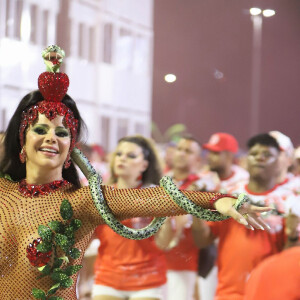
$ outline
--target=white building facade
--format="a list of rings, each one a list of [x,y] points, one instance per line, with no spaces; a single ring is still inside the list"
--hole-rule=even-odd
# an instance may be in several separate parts
[[[67,52],[62,71],[66,72],[70,79],[69,95],[75,100],[88,128],[87,142],[101,144],[107,150],[112,150],[116,145],[118,139],[124,136],[137,133],[149,136],[151,124],[151,111],[153,28],[153,0],[24,0],[0,0],[0,130],[4,130],[12,114],[20,100],[26,93],[37,88],[37,79],[40,73],[45,70],[41,56],[41,50],[51,44],[58,44]]]

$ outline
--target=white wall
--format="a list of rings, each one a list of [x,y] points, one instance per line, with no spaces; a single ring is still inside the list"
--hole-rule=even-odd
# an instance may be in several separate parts
[[[0,131],[6,125],[19,100],[29,91],[37,88],[37,79],[39,74],[45,70],[41,56],[41,50],[49,44],[57,43],[57,30],[69,38],[69,43],[63,39],[61,46],[67,48],[65,63],[65,69],[70,79],[70,87],[68,93],[76,100],[89,131],[88,142],[102,144],[108,151],[113,149],[121,135],[140,133],[150,135],[151,113],[152,61],[153,35],[153,0],[68,0],[67,11],[60,12],[62,2],[55,0],[0,0]],[[58,20],[62,27],[57,28]],[[23,30],[18,30],[18,23]],[[71,32],[64,32],[69,28]]]

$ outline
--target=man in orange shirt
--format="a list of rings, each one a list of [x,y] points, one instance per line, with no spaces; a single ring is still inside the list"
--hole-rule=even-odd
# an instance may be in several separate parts
[[[219,132],[212,135],[207,143],[203,145],[203,149],[208,150],[207,161],[208,159],[208,166],[210,170],[217,173],[220,180],[220,192],[225,193],[230,193],[237,183],[248,180],[249,176],[248,172],[234,163],[235,156],[239,149],[238,143],[234,136],[227,133]]]
[[[218,267],[218,285],[215,300],[242,300],[244,296],[245,284],[255,266],[268,256],[276,253],[283,249],[284,243],[284,237],[283,218],[275,213],[270,215],[265,219],[270,222],[270,232],[262,231],[253,231],[242,228],[239,224],[235,224],[230,220],[226,220],[222,222],[208,223],[198,220],[197,230],[193,230],[194,240],[199,247],[204,247],[212,242],[215,238],[219,238],[217,263]],[[247,159],[250,176],[249,182],[237,191],[248,193],[252,201],[261,205],[275,206],[279,214],[284,213],[285,203],[295,196],[293,192],[283,188],[277,184],[280,163],[279,162],[280,148],[276,140],[268,134],[262,134],[254,137],[249,140],[248,145],[249,151]]]
[[[173,217],[171,220],[173,227],[173,238],[165,254],[167,262],[167,266],[168,270],[167,275],[167,299],[172,300],[176,299],[185,300],[192,300],[196,283],[198,263],[198,255],[199,249],[195,244],[191,232],[191,228],[193,225],[193,220],[192,215]],[[206,174],[202,176],[197,175],[197,167],[199,166],[201,149],[199,144],[193,137],[184,137],[178,143],[174,155],[172,177],[179,189],[201,190],[212,191],[216,189],[216,184],[212,174]]]

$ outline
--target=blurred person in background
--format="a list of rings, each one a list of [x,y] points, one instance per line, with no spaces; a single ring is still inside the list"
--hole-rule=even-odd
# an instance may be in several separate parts
[[[196,283],[198,266],[199,248],[195,245],[191,231],[194,223],[191,215],[171,217],[172,231],[172,239],[165,253],[168,268],[167,277],[167,300],[177,299],[184,300],[193,300]],[[207,173],[202,176],[198,174],[198,166],[201,159],[201,145],[191,136],[187,136],[180,139],[177,145],[173,156],[173,160],[172,164],[173,168],[169,174],[179,189],[190,190],[215,191],[217,187],[217,183],[215,175],[211,173]],[[170,236],[168,232],[167,239]]]
[[[294,175],[299,177],[300,175],[300,146],[298,147],[297,147],[294,153],[294,158],[293,162],[294,160],[293,167],[293,173]]]
[[[164,160],[164,164],[163,174],[167,174],[172,171],[173,167],[173,162],[174,154],[176,150],[176,143],[172,141],[168,142],[165,149]]]
[[[208,150],[207,160],[209,169],[217,173],[219,177],[220,181],[220,192],[226,193],[230,193],[235,187],[237,183],[243,182],[248,180],[249,176],[248,172],[244,169],[238,165],[234,164],[234,158],[239,149],[238,142],[233,135],[226,133],[220,132],[212,135],[207,143],[203,145],[204,149]]]
[[[270,131],[269,134],[276,139],[280,147],[281,152],[279,157],[280,169],[280,173],[278,179],[278,184],[279,184],[288,189],[290,189],[296,192],[300,191],[300,177],[294,176],[294,174],[289,171],[293,163],[294,157],[294,147],[292,142],[290,138],[284,134],[278,131]]]
[[[104,183],[106,183],[108,181],[109,177],[109,170],[108,165],[106,159],[106,154],[102,146],[97,144],[92,144],[91,147],[92,151],[91,155],[90,160],[92,164],[98,173],[99,172],[101,175]]]
[[[167,222],[161,230],[153,237],[143,240],[129,240],[118,235],[107,226],[99,226],[96,230],[96,235],[100,240],[100,246],[98,252],[98,256],[95,265],[95,282],[93,287],[92,296],[92,300],[107,300],[136,299],[153,300],[162,299],[163,291],[163,287],[166,282],[166,262],[163,252],[158,248],[158,244],[162,248],[169,243],[167,235],[164,231],[171,232],[169,222]],[[118,144],[116,150],[112,156],[110,184],[119,189],[136,188],[136,189],[143,188],[159,184],[161,176],[161,169],[159,159],[156,153],[154,146],[150,140],[140,136],[130,136],[121,139]],[[135,228],[142,228],[151,221],[151,218],[135,218],[121,222],[127,226]],[[161,232],[164,239],[160,239]]]
[[[268,231],[261,227],[262,231],[250,231],[244,230],[239,224],[235,224],[229,220],[214,223],[202,221],[198,219],[199,226],[193,232],[195,242],[200,247],[204,247],[211,243],[217,238],[219,238],[217,263],[218,269],[218,285],[215,300],[242,300],[244,296],[245,286],[247,280],[252,270],[262,261],[268,256],[279,252],[285,247],[291,246],[297,243],[298,237],[293,235],[287,234],[289,232],[294,234],[298,225],[298,218],[293,222],[287,222],[288,230],[284,228],[284,216],[292,209],[295,214],[299,214],[299,207],[297,207],[299,200],[292,191],[281,187],[277,183],[280,172],[280,147],[275,139],[270,134],[261,134],[251,138],[248,142],[248,150],[249,148],[247,163],[250,176],[247,185],[242,183],[236,187],[236,192],[245,192],[249,195],[252,202],[260,206],[272,206],[276,209],[264,217],[270,228]],[[250,220],[251,218],[245,215]]]

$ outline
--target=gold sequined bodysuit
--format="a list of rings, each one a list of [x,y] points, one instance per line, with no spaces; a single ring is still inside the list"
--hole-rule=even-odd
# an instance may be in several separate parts
[[[42,224],[46,225],[51,220],[61,220],[60,211],[60,206],[63,199],[68,199],[73,208],[74,216],[82,221],[82,226],[76,234],[76,248],[80,249],[81,255],[76,264],[81,262],[84,252],[97,225],[102,224],[102,220],[92,200],[89,187],[76,189],[70,184],[48,194],[33,198],[23,196],[18,190],[18,183],[14,183],[4,178],[0,178],[0,300],[23,300],[34,299],[31,293],[33,287],[48,290],[52,284],[47,277],[37,280],[39,273],[29,262],[26,256],[26,248],[33,240],[39,237],[37,230],[38,226]],[[120,220],[136,217],[156,217],[185,214],[185,212],[175,204],[164,190],[159,187],[149,188],[141,190],[120,190],[107,186],[102,186],[103,195],[115,216]],[[185,195],[204,208],[209,208],[209,200],[214,197],[215,193],[207,193],[184,191]],[[58,291],[56,295],[69,300],[76,299],[76,289],[75,284],[70,288]],[[78,275],[73,275],[74,283]]]

